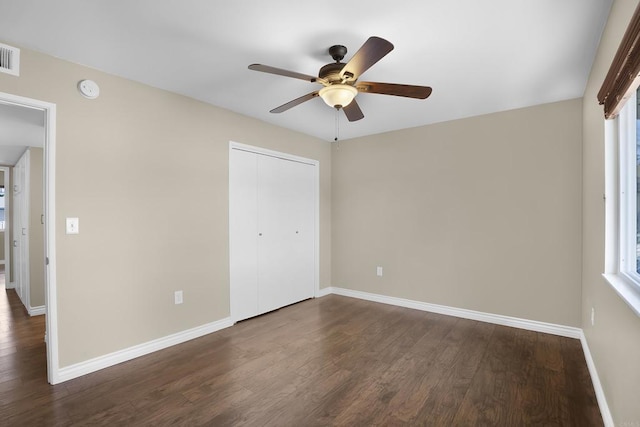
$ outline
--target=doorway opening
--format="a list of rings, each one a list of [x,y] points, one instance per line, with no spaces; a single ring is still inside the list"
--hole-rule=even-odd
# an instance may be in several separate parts
[[[11,207],[10,214],[5,205],[5,250],[7,246],[7,235],[10,243],[5,258],[5,281],[15,288],[30,315],[44,314],[47,367],[47,379],[50,384],[58,383],[57,316],[57,306],[55,272],[55,199],[54,187],[56,105],[51,103],[0,92],[0,165],[10,172],[3,174],[5,179],[9,176],[10,188],[4,187],[4,197]],[[20,202],[24,205],[19,219],[13,215]],[[42,285],[42,296],[38,295],[32,285],[38,282]],[[30,135],[42,140],[41,148],[29,140]],[[32,260],[40,268],[38,272],[32,273],[29,264]],[[29,208],[40,200],[40,206],[34,206],[33,213]],[[41,228],[39,239],[34,237]],[[40,186],[40,194],[34,189]],[[32,194],[35,200],[30,200]]]

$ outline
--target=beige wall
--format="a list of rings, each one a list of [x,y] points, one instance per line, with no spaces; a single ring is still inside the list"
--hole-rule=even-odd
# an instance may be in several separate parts
[[[30,154],[29,201],[29,269],[30,303],[31,307],[45,306],[45,294],[44,271],[45,256],[44,247],[44,226],[41,221],[41,216],[44,212],[43,161],[43,148],[29,147]]]
[[[640,320],[604,280],[601,275],[604,270],[604,259],[605,225],[603,195],[605,191],[604,170],[604,118],[602,106],[598,105],[596,97],[630,19],[637,5],[637,0],[615,0],[609,18],[585,92],[583,112],[584,119],[583,162],[583,263],[582,324],[610,408],[617,425],[640,425],[640,406],[638,402],[638,392],[640,385]],[[595,308],[595,326],[590,326],[591,307]]]
[[[57,267],[60,365],[65,366],[224,318],[229,315],[228,213],[228,145],[231,140],[320,160],[320,286],[331,285],[330,239],[331,189],[331,155],[329,143],[186,98],[24,49],[21,53],[21,77],[0,75],[0,91],[57,103],[56,195]],[[78,93],[76,85],[80,79],[93,79],[100,85],[101,95],[97,100],[87,100]],[[68,235],[64,232],[65,217],[80,217],[80,235]],[[184,290],[184,305],[173,305],[174,290]],[[167,200],[172,202],[172,210],[166,207]]]
[[[462,308],[572,326],[580,325],[581,210],[581,103],[579,99],[405,130],[342,142],[333,152],[333,203],[332,230],[333,284],[340,287]],[[383,266],[384,277],[376,277],[376,266]]]

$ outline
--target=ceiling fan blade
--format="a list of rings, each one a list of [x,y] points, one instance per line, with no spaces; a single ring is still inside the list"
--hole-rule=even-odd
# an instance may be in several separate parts
[[[432,88],[427,86],[419,86],[398,84],[370,82],[359,82],[355,85],[359,92],[366,93],[373,93],[406,97],[420,99],[425,99],[430,96],[432,92]]]
[[[354,99],[345,107],[343,107],[345,114],[350,122],[356,121],[365,117],[361,110],[355,99]]]
[[[342,77],[348,77],[356,79],[362,74],[386,55],[394,48],[393,44],[384,39],[374,36],[369,38],[342,69],[340,75]]]
[[[296,72],[278,68],[260,64],[252,64],[247,67],[251,70],[263,72],[282,76],[295,78],[311,82],[315,82],[317,79],[317,77],[304,74]]]
[[[288,102],[270,111],[272,113],[281,113],[304,102],[305,102],[319,96],[317,91],[313,92],[305,95]]]

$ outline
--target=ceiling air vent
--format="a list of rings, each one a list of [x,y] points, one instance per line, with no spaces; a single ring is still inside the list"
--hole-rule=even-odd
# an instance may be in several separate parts
[[[1,72],[17,76],[19,76],[20,49],[0,43],[0,72]]]

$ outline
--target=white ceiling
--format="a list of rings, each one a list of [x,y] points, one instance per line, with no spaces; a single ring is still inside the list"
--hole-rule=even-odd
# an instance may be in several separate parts
[[[378,0],[324,3],[296,0],[243,0],[228,2],[197,0],[147,0],[125,1],[99,0],[0,0],[0,41],[16,44],[164,89],[176,92],[284,127],[333,141],[335,130],[335,111],[316,98],[281,114],[269,114],[269,110],[320,87],[304,81],[247,70],[249,64],[260,63],[316,76],[321,66],[332,61],[326,50],[333,44],[344,44],[349,50],[345,62],[373,34],[393,42],[396,49],[362,75],[362,80],[432,86],[433,94],[426,101],[372,94],[359,94],[357,99],[366,118],[350,124],[341,114],[340,135],[343,139],[567,99],[581,97],[612,0],[455,0],[451,1],[407,0],[398,3]]]

